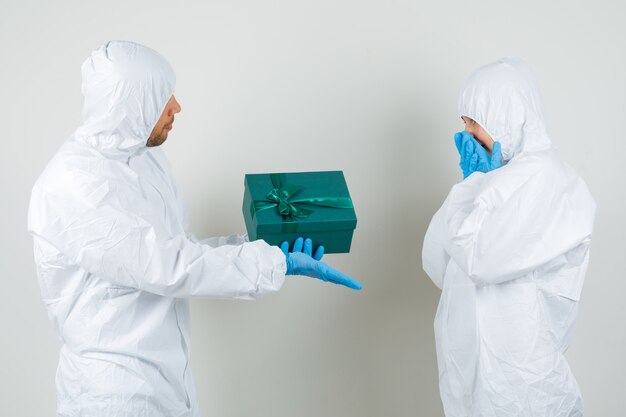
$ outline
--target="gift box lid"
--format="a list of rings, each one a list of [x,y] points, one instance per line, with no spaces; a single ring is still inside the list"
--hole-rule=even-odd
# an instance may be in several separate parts
[[[245,181],[246,197],[244,201],[244,215],[249,216],[255,226],[257,234],[270,233],[280,233],[297,224],[297,232],[317,231],[346,230],[355,229],[357,220],[345,179],[342,171],[322,171],[316,172],[281,173],[269,174],[245,174]],[[274,197],[285,189],[292,193],[285,201],[295,206],[297,211],[302,211],[309,215],[303,217],[282,216],[280,212],[277,200],[267,196],[274,191]],[[341,206],[341,208],[326,206],[327,204]]]

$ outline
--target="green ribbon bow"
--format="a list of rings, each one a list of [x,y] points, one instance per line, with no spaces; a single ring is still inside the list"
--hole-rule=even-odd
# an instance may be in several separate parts
[[[287,183],[285,174],[270,174],[271,180],[274,187],[266,196],[266,200],[254,200],[254,207],[255,211],[260,211],[277,207],[284,220],[295,221],[299,218],[306,218],[315,211],[302,206],[317,206],[339,208],[353,208],[352,202],[349,197],[327,197],[309,198],[293,199],[292,197],[300,191],[303,187],[296,185]]]

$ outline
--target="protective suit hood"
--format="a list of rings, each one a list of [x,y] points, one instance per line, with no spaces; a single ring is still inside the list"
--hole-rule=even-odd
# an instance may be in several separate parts
[[[175,88],[175,73],[165,58],[155,51],[139,44],[126,41],[110,41],[92,52],[82,65],[82,92],[84,96],[83,123],[75,132],[74,138],[90,145],[106,156],[117,159],[125,159],[145,147],[147,139],[163,111]]]
[[[462,88],[458,104],[460,114],[476,121],[491,136],[493,140],[501,143],[503,158],[506,162],[522,152],[532,152],[551,148],[552,144],[546,132],[542,110],[541,95],[535,77],[531,70],[522,60],[514,58],[503,58],[498,61],[484,66],[473,72]]]

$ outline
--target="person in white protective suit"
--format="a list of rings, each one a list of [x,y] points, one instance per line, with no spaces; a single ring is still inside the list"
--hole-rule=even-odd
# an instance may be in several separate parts
[[[474,71],[460,93],[459,110],[467,129],[455,137],[466,179],[453,186],[442,206],[432,218],[423,242],[423,269],[442,292],[434,324],[442,404],[447,417],[562,417],[583,416],[583,403],[579,388],[564,356],[571,339],[584,277],[588,265],[590,241],[595,213],[595,202],[583,180],[559,156],[546,133],[537,84],[529,68],[519,59],[503,59]]]
[[[292,252],[258,241],[248,243],[244,237],[235,236],[198,241],[187,229],[187,214],[164,153],[157,147],[165,141],[180,107],[174,95],[175,74],[165,59],[155,51],[132,42],[114,41],[94,50],[82,66],[84,104],[83,123],[53,157],[33,187],[27,227],[34,238],[35,259],[42,295],[55,330],[62,342],[56,381],[58,398],[57,416],[195,417],[200,415],[189,363],[190,333],[188,296],[249,299],[279,290],[287,274],[308,275],[359,289],[359,284],[322,263],[320,249],[311,254],[311,240],[297,240]]]

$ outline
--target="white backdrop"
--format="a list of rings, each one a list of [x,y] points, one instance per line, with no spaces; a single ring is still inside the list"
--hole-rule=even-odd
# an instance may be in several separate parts
[[[327,261],[361,280],[365,289],[359,293],[304,278],[290,278],[281,292],[255,302],[196,300],[192,303],[193,369],[205,416],[330,417],[442,416],[432,326],[439,293],[421,270],[421,244],[428,222],[453,183],[462,179],[451,135],[463,127],[456,110],[459,87],[473,69],[507,54],[522,57],[535,69],[543,91],[549,132],[562,153],[587,181],[599,205],[595,233],[576,334],[568,356],[586,401],[586,416],[623,417],[626,368],[624,318],[626,213],[623,130],[626,119],[626,7],[620,1],[496,1],[302,0],[173,2],[112,0],[94,6],[85,1],[42,2],[0,0],[1,224],[0,260],[4,298],[0,304],[1,342],[0,414],[8,416],[53,416],[55,408],[54,377],[59,346],[40,299],[26,224],[26,213],[31,185],[60,144],[81,123],[80,65],[90,51],[110,39],[130,39],[157,49],[170,61],[178,76],[176,95],[183,109],[164,147],[189,205],[192,229],[199,237],[245,232],[241,212],[244,172],[343,169],[360,219],[350,255],[328,255]]]

